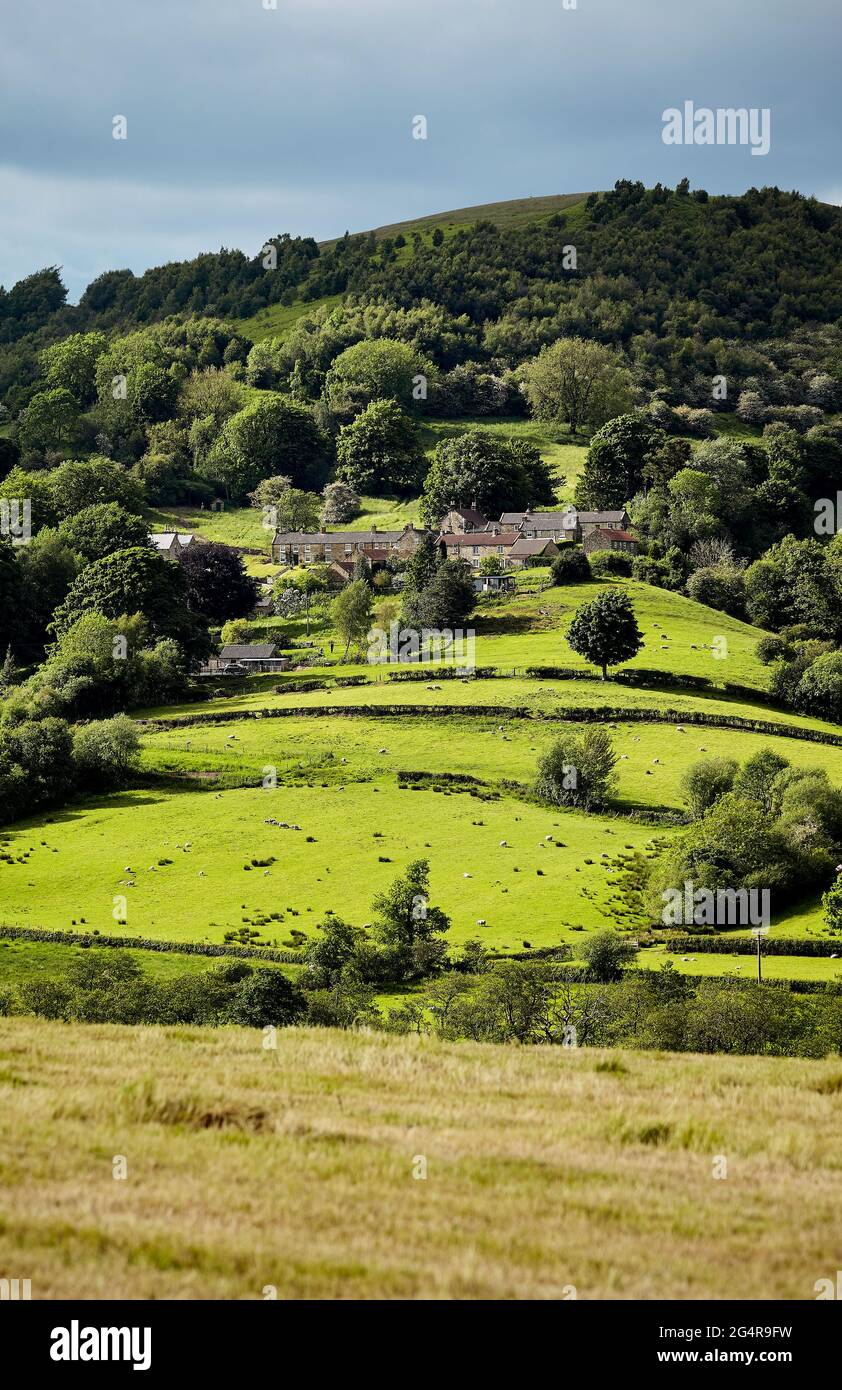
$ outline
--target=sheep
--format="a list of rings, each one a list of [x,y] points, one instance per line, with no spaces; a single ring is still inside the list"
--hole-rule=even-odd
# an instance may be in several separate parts
[[[463,878],[468,879],[472,878],[472,874],[468,872],[464,872],[463,874]]]

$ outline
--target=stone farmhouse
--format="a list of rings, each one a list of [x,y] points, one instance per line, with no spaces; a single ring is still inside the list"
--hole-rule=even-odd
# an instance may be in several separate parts
[[[177,561],[181,555],[188,547],[196,542],[196,538],[193,534],[161,532],[162,533],[151,533],[149,539],[153,546],[166,558]]]
[[[272,544],[272,559],[276,564],[291,566],[319,562],[330,563],[335,560],[352,563],[360,552],[373,561],[386,560],[391,552],[409,556],[417,547],[425,532],[408,524],[401,530],[379,530],[375,525],[366,531],[304,532],[276,532]]]
[[[627,510],[581,511],[571,505],[561,511],[551,512],[509,512],[501,514],[500,523],[504,528],[517,530],[524,537],[580,542],[592,531],[600,528],[609,529],[625,529],[629,523]]]
[[[618,551],[636,555],[639,547],[637,539],[629,532],[621,528],[598,527],[588,531],[582,542],[582,549],[587,554],[604,550]]]
[[[537,558],[552,558],[559,553],[559,548],[551,538],[528,538],[515,531],[495,533],[483,532],[473,532],[465,534],[442,534],[439,539],[449,558],[465,559],[472,568],[478,568],[485,556],[490,555],[499,559],[505,567],[522,567]]]

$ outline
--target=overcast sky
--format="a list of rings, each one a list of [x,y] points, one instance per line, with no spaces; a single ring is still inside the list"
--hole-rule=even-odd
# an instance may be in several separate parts
[[[712,192],[739,192],[752,185],[775,184],[840,203],[838,92],[842,6],[835,0],[578,0],[572,10],[561,0],[275,0],[185,0],[6,0],[0,13],[0,283],[7,285],[47,264],[59,264],[74,301],[88,282],[106,269],[147,267],[226,245],[254,254],[269,235],[285,231],[325,238],[419,215],[490,201],[606,188],[622,177],[675,184],[683,175]],[[759,158],[746,147],[670,147],[662,142],[662,111],[690,100],[697,106],[770,108],[771,151]],[[429,121],[427,141],[412,139],[412,119],[421,114]],[[118,114],[127,118],[127,140],[114,140],[111,125]]]

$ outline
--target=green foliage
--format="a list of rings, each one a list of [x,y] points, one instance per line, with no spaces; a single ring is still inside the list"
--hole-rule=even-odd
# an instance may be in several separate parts
[[[153,636],[174,638],[193,660],[209,652],[207,631],[203,623],[187,610],[188,589],[186,577],[180,565],[168,561],[153,550],[138,547],[115,552],[86,567],[74,582],[62,604],[56,609],[53,625],[56,635],[61,639],[84,613],[97,612],[108,618],[117,618],[125,614],[142,613]]]
[[[72,429],[78,413],[78,407],[71,392],[63,388],[54,388],[34,395],[21,415],[18,424],[18,439],[24,449],[43,450],[60,447],[69,442]]]
[[[580,547],[571,547],[560,551],[559,555],[555,558],[551,567],[552,578],[555,585],[587,582],[591,577],[591,569],[588,557]]]
[[[613,576],[629,577],[632,572],[632,556],[621,551],[607,549],[589,552],[588,558],[592,576],[598,579]]]
[[[414,588],[415,578],[413,574],[413,588],[405,587],[402,611],[403,622],[410,629],[451,630],[460,628],[473,611],[476,601],[470,566],[464,559],[450,559],[440,563],[422,589]]]
[[[412,495],[419,490],[425,467],[425,457],[420,441],[417,423],[393,400],[373,400],[350,424],[341,427],[337,444],[338,474],[340,480],[359,493],[371,495]]]
[[[614,931],[606,930],[590,934],[582,949],[582,956],[593,978],[601,982],[606,982],[620,978],[624,966],[631,963],[637,954],[637,948]]]
[[[296,487],[319,487],[323,484],[327,461],[327,443],[308,408],[289,399],[280,397],[260,397],[228,419],[217,441],[197,470],[201,476],[222,486],[230,498],[243,501],[263,479],[282,474],[289,477]]]
[[[132,476],[123,465],[108,458],[94,456],[83,462],[67,461],[47,475],[55,514],[61,519],[69,518],[86,509],[101,504],[113,503],[134,514],[141,514],[144,506],[144,494],[142,484]]]
[[[336,414],[352,416],[376,401],[393,401],[406,410],[412,410],[424,396],[419,394],[420,389],[428,390],[435,379],[435,370],[425,357],[407,343],[380,338],[370,341],[360,341],[342,351],[333,361],[326,377],[325,393],[330,409]]]
[[[108,339],[100,332],[73,334],[44,349],[40,356],[41,369],[50,387],[63,389],[69,392],[81,409],[94,401],[96,393],[96,365],[99,358],[106,349]]]
[[[524,390],[535,418],[542,420],[568,423],[574,433],[583,428],[595,429],[627,409],[631,399],[631,376],[618,353],[603,344],[576,337],[563,337],[542,349],[537,357],[522,368]]]
[[[576,501],[580,508],[597,510],[621,508],[627,504],[642,487],[647,462],[667,440],[664,432],[642,411],[617,416],[598,429],[591,439],[585,465],[576,488]]]
[[[99,502],[76,511],[61,523],[57,532],[58,540],[86,564],[103,559],[116,551],[131,548],[142,548],[148,545],[148,526],[141,517],[128,511],[117,502]]]
[[[339,594],[332,604],[331,611],[332,620],[340,639],[345,642],[344,661],[352,643],[361,644],[369,630],[371,619],[372,594],[368,585],[363,580],[352,580]]]
[[[258,594],[258,583],[246,573],[241,554],[228,546],[212,542],[195,542],[180,556],[179,563],[185,582],[185,595],[188,608],[211,623],[219,624],[230,618],[242,618],[253,612]]]
[[[642,647],[642,638],[629,596],[620,589],[611,587],[607,589],[591,602],[579,608],[567,632],[567,641],[573,650],[600,668],[605,679],[609,667],[631,659]]]
[[[682,791],[686,799],[690,814],[695,819],[700,819],[723,795],[732,790],[739,766],[735,759],[720,757],[709,757],[692,764],[684,774],[681,781]]]
[[[577,806],[587,810],[602,806],[616,789],[617,781],[614,771],[618,760],[609,734],[603,727],[585,728],[582,732],[567,731],[542,754],[538,762],[535,792],[540,799],[557,806]]]
[[[432,463],[424,483],[422,514],[427,525],[434,528],[452,506],[475,507],[493,519],[506,510],[522,510],[554,501],[554,490],[546,468],[536,447],[527,441],[514,438],[505,439],[479,428],[438,442]]]

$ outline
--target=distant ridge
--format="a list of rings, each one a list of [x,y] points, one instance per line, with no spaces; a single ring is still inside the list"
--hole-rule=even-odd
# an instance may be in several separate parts
[[[591,195],[586,192],[560,195],[551,195],[490,203],[452,210],[373,228],[374,235],[379,239],[417,230],[421,231],[450,226],[454,227],[470,225],[480,221],[489,221],[502,228],[524,225],[540,220],[584,200]],[[340,237],[319,243],[324,250],[334,246]],[[368,230],[353,235],[370,235]]]

